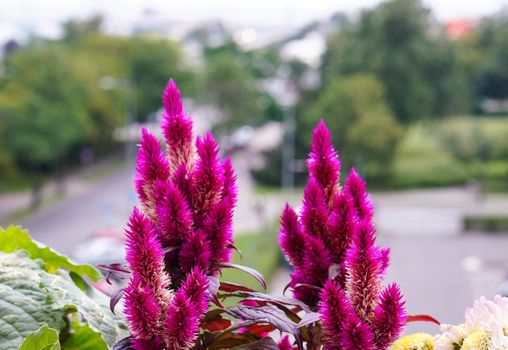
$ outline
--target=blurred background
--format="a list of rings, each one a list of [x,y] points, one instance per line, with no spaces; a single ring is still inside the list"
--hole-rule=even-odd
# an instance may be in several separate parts
[[[387,279],[400,282],[410,314],[428,313],[447,323],[461,322],[464,308],[480,295],[508,294],[508,76],[508,3],[503,0],[472,2],[428,0],[298,1],[169,1],[21,0],[0,2],[0,224],[23,224],[35,238],[85,263],[122,261],[123,228],[136,199],[133,189],[134,157],[141,126],[158,133],[162,91],[170,76],[175,79],[186,98],[184,103],[194,120],[197,135],[212,128],[225,154],[231,156],[239,177],[240,197],[235,219],[236,241],[244,256],[242,263],[260,270],[271,282],[273,291],[281,292],[288,280],[288,271],[277,245],[278,218],[286,200],[298,207],[306,177],[305,161],[313,126],[323,117],[330,128],[343,164],[343,178],[354,165],[367,180],[375,204],[379,244],[392,247],[392,260]],[[437,332],[434,326],[415,324],[409,329]],[[225,276],[253,282],[242,274]]]

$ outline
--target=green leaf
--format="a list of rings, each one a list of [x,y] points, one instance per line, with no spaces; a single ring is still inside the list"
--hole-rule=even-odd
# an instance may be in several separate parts
[[[74,317],[71,322],[72,324],[71,329],[68,336],[62,343],[62,350],[108,350],[108,346],[107,344],[99,332],[94,331],[88,324],[81,323],[77,317]]]
[[[23,342],[19,350],[61,350],[57,331],[47,326],[44,326],[39,329],[29,334]]]
[[[126,329],[121,319],[110,313],[108,309],[108,298],[104,295],[96,293],[88,295],[82,291],[75,285],[67,274],[49,274],[43,269],[42,262],[38,260],[31,260],[24,251],[20,250],[10,254],[0,253],[0,350],[6,350],[17,349],[29,334],[39,329],[43,324],[58,331],[64,330],[62,337],[66,335],[66,331],[73,332],[68,326],[68,316],[79,313],[80,317],[94,332],[100,332],[101,336],[108,346],[112,347],[116,342],[126,335]]]
[[[87,276],[93,281],[97,281],[103,277],[100,272],[90,265],[84,264],[77,264],[73,262],[65,256],[60,254],[48,247],[32,239],[27,231],[18,226],[11,226],[4,230],[0,227],[0,251],[7,253],[11,253],[18,249],[22,249],[27,251],[31,259],[41,259],[45,270],[50,273],[55,273],[60,268],[67,270],[74,273],[80,277]]]

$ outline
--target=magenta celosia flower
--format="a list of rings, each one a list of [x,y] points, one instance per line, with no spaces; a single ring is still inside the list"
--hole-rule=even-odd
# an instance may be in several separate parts
[[[125,311],[132,335],[137,339],[143,340],[147,342],[155,339],[160,334],[161,324],[161,319],[162,311],[155,295],[150,285],[143,285],[138,277],[134,276],[125,290],[124,299]]]
[[[153,188],[156,180],[165,181],[169,178],[169,167],[168,162],[161,149],[159,141],[145,129],[143,127],[139,150],[136,159],[137,166],[136,168],[137,172],[135,182],[136,190],[145,212],[152,220],[156,220],[155,205],[153,195]]]
[[[165,304],[166,290],[170,284],[164,268],[164,254],[159,242],[153,225],[148,218],[143,215],[136,207],[133,212],[129,220],[128,227],[125,232],[126,234],[126,261],[133,275],[143,287],[148,285],[153,289],[161,305]]]
[[[177,350],[187,348],[191,346],[196,338],[199,327],[199,319],[200,315],[197,310],[196,306],[190,300],[184,291],[181,288],[175,295],[170,304],[167,311],[164,333],[164,341],[168,349],[173,350]]]
[[[196,228],[200,228],[206,216],[213,206],[220,201],[224,182],[224,170],[223,165],[218,157],[218,145],[209,131],[203,139],[198,137],[196,141],[196,145],[198,157],[193,174],[192,205],[195,213],[194,218],[194,223]]]
[[[367,323],[361,321],[358,317],[354,316],[350,316],[345,322],[341,334],[341,342],[340,344],[344,350],[374,350],[375,348],[373,344],[373,335]]]
[[[192,120],[184,112],[180,96],[180,92],[173,80],[170,80],[163,94],[163,103],[166,111],[163,115],[161,127],[168,146],[168,154],[171,168],[173,172],[183,163],[189,172],[192,169],[194,156],[194,150],[192,130],[193,126]]]
[[[226,262],[230,260],[232,247],[231,249],[230,247],[233,242],[233,231],[232,233],[233,215],[229,201],[221,201],[214,206],[210,211],[203,225],[203,229],[210,244],[212,260],[218,262]]]
[[[309,235],[325,240],[328,235],[328,227],[327,223],[329,214],[329,210],[322,189],[317,181],[312,177],[311,177],[305,189],[301,217],[301,219],[305,232]]]
[[[194,142],[191,119],[184,111],[179,91],[171,79],[163,95],[164,112],[162,120],[162,131],[167,143],[167,153],[163,151],[158,140],[147,131],[143,129],[137,160],[136,188],[145,214],[135,209],[131,217],[126,231],[127,241],[126,259],[132,274],[130,282],[126,290],[125,307],[135,349],[183,349],[191,346],[197,335],[200,320],[208,308],[208,275],[215,275],[219,272],[218,263],[229,262],[234,242],[232,232],[233,210],[237,200],[236,176],[230,160],[221,161],[217,144],[210,133]]]
[[[207,277],[203,273],[201,269],[196,268],[188,274],[186,278],[181,287],[182,292],[190,301],[196,308],[199,315],[200,315],[207,311],[209,302],[208,281]]]
[[[284,336],[278,343],[277,345],[278,345],[279,350],[292,350],[292,347],[288,336]]]
[[[343,289],[335,282],[328,279],[320,295],[319,311],[323,325],[323,331],[325,339],[325,344],[328,349],[340,349],[341,339],[341,330],[344,324],[354,312],[354,311],[347,298]]]
[[[338,181],[340,173],[340,162],[336,152],[332,145],[330,133],[322,118],[313,132],[311,150],[307,164],[311,177],[317,180],[323,190],[325,198],[325,202],[331,207],[333,204],[334,196],[339,189],[339,185]]]
[[[346,279],[346,287],[348,296],[357,313],[362,319],[370,321],[380,296],[383,260],[382,262],[380,250],[374,243],[374,238],[375,232],[371,223],[363,219],[359,224],[351,246],[347,254],[346,261],[347,276]]]
[[[391,344],[402,334],[407,318],[401,293],[399,288],[396,284],[392,284],[382,291],[380,301],[375,311],[372,325],[375,337],[374,342],[378,348],[383,349],[387,348]]]
[[[192,213],[188,205],[186,200],[178,188],[173,184],[166,182],[159,181],[155,183],[155,197],[156,211],[158,218],[159,238],[163,247],[169,247],[174,246],[185,240],[190,234],[192,230]]]
[[[340,264],[344,261],[345,255],[354,235],[354,231],[356,228],[356,212],[352,206],[352,200],[348,193],[342,192],[335,196],[334,204],[328,222],[328,229],[329,233],[325,238],[330,249],[334,254],[331,256],[335,264]]]
[[[191,234],[186,241],[182,244],[179,255],[179,268],[183,273],[187,273],[191,271],[196,267],[200,268],[203,271],[209,272],[208,271],[212,256],[211,251],[210,242],[207,238],[207,236],[202,229],[198,229]]]
[[[344,191],[349,194],[353,201],[353,205],[357,213],[358,219],[363,220],[372,221],[374,212],[373,207],[368,194],[366,190],[366,185],[362,178],[359,175],[353,167],[346,181]]]
[[[374,349],[384,349],[393,342],[395,334],[400,334],[404,321],[404,307],[397,290],[391,287],[381,294],[383,276],[389,264],[389,249],[382,249],[375,244],[375,231],[373,219],[373,208],[363,180],[353,168],[350,173],[343,189],[339,184],[340,162],[330,140],[330,135],[324,122],[320,121],[312,136],[311,152],[307,163],[309,170],[309,180],[305,189],[301,212],[297,215],[289,206],[285,206],[281,219],[280,242],[282,250],[294,269],[289,286],[293,288],[294,297],[319,310],[326,342],[325,349],[335,350]],[[382,341],[378,340],[380,333],[376,329],[376,323],[384,324],[386,332]]]
[[[224,172],[224,182],[222,194],[222,200],[229,201],[231,208],[235,206],[237,202],[238,191],[236,183],[236,175],[230,158],[226,158],[223,164]]]
[[[303,267],[303,263],[305,247],[305,238],[297,215],[293,208],[286,203],[286,204],[280,219],[281,226],[279,240],[280,245],[283,252],[288,260],[294,267],[301,268]]]

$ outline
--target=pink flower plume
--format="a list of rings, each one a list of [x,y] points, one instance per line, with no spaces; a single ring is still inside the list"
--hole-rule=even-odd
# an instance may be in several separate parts
[[[158,181],[155,185],[156,208],[156,212],[158,216],[159,230],[159,238],[163,247],[175,246],[186,239],[190,234],[192,230],[192,213],[186,200],[178,188],[171,183]]]
[[[374,228],[370,222],[364,220],[360,222],[353,241],[346,258],[346,267],[347,271],[346,282],[347,294],[358,315],[363,320],[370,321],[373,315],[374,309],[379,299],[381,288],[382,275],[381,273],[383,263],[380,250],[374,243],[375,232]]]
[[[335,264],[341,264],[344,260],[347,251],[354,235],[356,227],[356,214],[351,197],[348,193],[343,191],[336,195],[332,212],[328,221],[328,233],[325,240],[333,253],[332,256]]]
[[[359,220],[366,220],[371,222],[373,218],[374,211],[372,203],[366,190],[366,185],[364,181],[356,171],[353,167],[346,181],[344,191],[349,194],[353,201],[353,205],[356,210],[357,215]]]
[[[187,273],[191,271],[196,267],[200,268],[203,271],[208,272],[212,256],[211,251],[210,242],[202,229],[198,229],[191,234],[182,245],[179,254],[179,268],[183,273]]]
[[[399,288],[396,284],[392,284],[383,290],[379,303],[375,311],[373,322],[373,326],[375,338],[375,343],[379,349],[385,349],[395,341],[403,332],[407,318],[401,293]]]
[[[282,251],[288,260],[294,267],[299,268],[303,266],[304,253],[305,249],[305,238],[302,232],[302,228],[297,215],[293,208],[286,203],[286,204],[280,219],[281,226],[279,240]]]
[[[307,163],[309,171],[311,177],[315,178],[323,190],[325,201],[328,206],[332,206],[334,196],[339,187],[338,184],[340,169],[340,162],[337,154],[331,142],[331,135],[324,121],[321,119],[319,123],[313,131],[311,149]]]
[[[193,200],[192,206],[194,210],[194,220],[195,228],[201,227],[205,217],[213,205],[219,201],[224,183],[224,169],[218,155],[218,147],[216,142],[211,133],[209,131],[203,139],[197,137],[196,144],[198,156],[193,174],[193,181],[194,183],[192,196]]]
[[[168,350],[179,350],[191,347],[196,337],[199,330],[199,319],[200,315],[197,311],[196,306],[188,298],[181,288],[175,295],[168,307],[166,316],[164,338],[165,343]]]
[[[135,338],[149,341],[155,338],[158,334],[160,330],[160,320],[162,311],[159,305],[156,297],[150,285],[143,286],[139,278],[134,275],[125,291],[124,298],[125,312],[131,331],[132,336]]]
[[[136,159],[137,166],[136,169],[135,185],[138,196],[147,215],[156,220],[154,199],[153,196],[153,189],[154,185],[157,180],[166,181],[169,176],[169,167],[168,162],[161,149],[159,141],[145,129],[143,127],[140,145]]]
[[[195,151],[193,144],[193,137],[192,133],[193,125],[192,120],[184,113],[179,90],[173,80],[170,80],[163,94],[163,103],[166,111],[163,115],[161,126],[168,146],[168,152],[172,173],[182,164],[185,164],[188,170],[192,169]]]
[[[164,269],[164,255],[159,242],[156,236],[155,229],[150,220],[143,215],[136,207],[133,211],[128,223],[128,227],[125,232],[126,234],[126,260],[133,275],[139,277],[139,283],[143,286],[150,285],[158,296],[162,297],[158,291],[163,291],[168,287],[169,283],[168,278]]]
[[[329,211],[324,199],[323,192],[318,183],[314,178],[311,177],[305,189],[301,217],[301,221],[306,235],[311,235],[315,237],[318,237],[324,241],[328,235],[328,226],[327,224],[329,215]]]

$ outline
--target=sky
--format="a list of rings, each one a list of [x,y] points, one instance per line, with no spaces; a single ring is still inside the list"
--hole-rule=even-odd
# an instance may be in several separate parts
[[[59,24],[69,18],[84,18],[101,12],[106,17],[108,31],[119,33],[128,33],[134,23],[141,20],[143,12],[148,9],[161,18],[186,22],[191,22],[214,18],[218,18],[237,25],[276,28],[293,28],[298,27],[312,20],[326,17],[335,12],[355,13],[364,8],[375,6],[381,0],[313,0],[307,1],[287,0],[155,0],[0,0],[0,43],[13,36],[17,37],[23,33],[31,32],[51,37],[58,35]],[[424,0],[424,4],[432,9],[435,16],[440,20],[463,18],[471,19],[494,13],[504,6],[508,6],[508,0]]]

